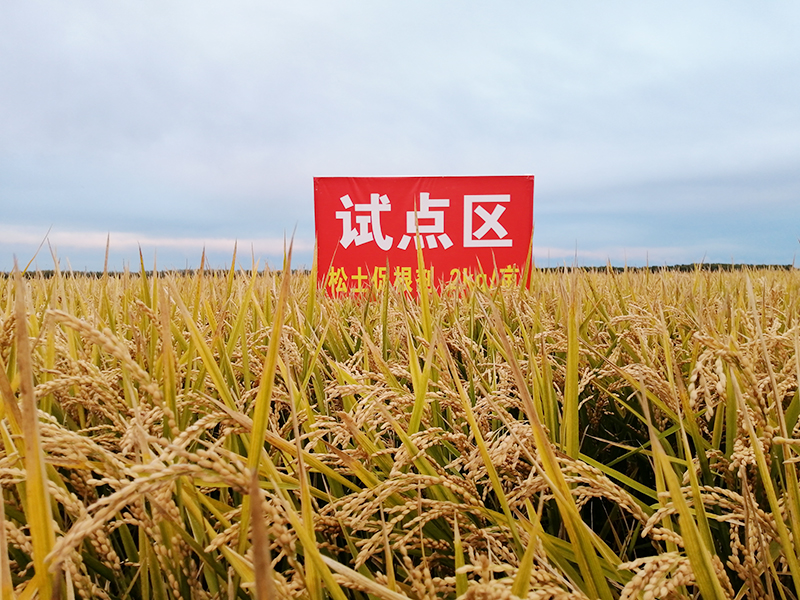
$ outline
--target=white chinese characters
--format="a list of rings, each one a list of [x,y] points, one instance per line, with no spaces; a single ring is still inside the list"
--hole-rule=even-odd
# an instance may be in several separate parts
[[[499,220],[506,210],[504,204],[510,202],[511,196],[507,194],[497,194],[493,195],[464,195],[464,230],[463,243],[464,247],[511,247],[514,241],[510,238],[506,238],[508,232]],[[483,221],[481,225],[475,228],[476,223],[475,214]],[[490,213],[483,204],[494,205]],[[494,234],[488,238],[484,239],[490,231]]]
[[[406,249],[412,238],[416,240],[416,234],[420,233],[419,244],[424,248],[427,244],[427,248],[437,248],[439,242],[445,250],[454,245],[449,236],[445,233],[444,224],[445,211],[433,211],[432,208],[446,208],[450,206],[450,199],[431,199],[429,192],[421,192],[420,197],[420,211],[406,211],[406,233],[397,246],[401,249]],[[434,221],[428,224],[430,220]]]
[[[513,241],[501,221],[511,200],[511,194],[463,195],[463,247],[512,247]],[[388,251],[393,247],[394,237],[385,233],[381,218],[383,214],[392,212],[392,203],[386,194],[370,193],[370,203],[354,203],[348,194],[339,198],[344,210],[335,211],[335,217],[342,222],[342,232],[339,242],[345,249],[354,244],[358,247],[373,241],[380,250]],[[406,250],[414,239],[414,247],[449,250],[455,244],[445,229],[447,210],[452,205],[449,198],[431,198],[429,192],[421,192],[419,196],[419,209],[405,211],[405,230],[396,248]],[[390,231],[392,223],[397,226],[397,218],[392,221],[387,218]]]
[[[388,196],[374,193],[370,196],[370,204],[354,204],[348,195],[343,196],[339,199],[346,210],[355,207],[356,212],[363,212],[368,214],[356,216],[355,220],[358,225],[358,229],[353,227],[351,218],[353,214],[350,210],[339,211],[335,213],[337,219],[342,220],[343,231],[340,243],[346,249],[353,241],[357,247],[373,240],[381,250],[387,251],[392,248],[393,236],[383,236],[381,224],[381,213],[391,211],[391,205]]]

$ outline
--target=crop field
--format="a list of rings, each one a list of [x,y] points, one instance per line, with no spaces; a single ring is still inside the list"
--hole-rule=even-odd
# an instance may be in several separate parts
[[[388,287],[331,299],[317,288],[315,274],[230,272],[0,275],[0,537],[1,598],[184,598],[533,599],[797,598],[800,593],[800,393],[800,272],[757,269],[731,272],[533,270],[529,286],[480,289],[463,284],[413,298]]]

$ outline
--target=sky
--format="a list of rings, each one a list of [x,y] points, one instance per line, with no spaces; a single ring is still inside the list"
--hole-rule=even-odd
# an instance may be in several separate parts
[[[800,3],[705,2],[617,2],[333,1],[81,0],[61,1],[5,0],[0,5],[0,271],[28,264],[43,269],[102,270],[108,241],[110,269],[138,268],[140,247],[147,267],[197,268],[204,250],[212,267],[230,265],[235,245],[240,265],[280,266],[286,242],[294,235],[294,265],[311,265],[314,243],[313,177],[327,176],[534,175],[534,254],[537,265],[667,265],[697,262],[792,264],[800,248]]]

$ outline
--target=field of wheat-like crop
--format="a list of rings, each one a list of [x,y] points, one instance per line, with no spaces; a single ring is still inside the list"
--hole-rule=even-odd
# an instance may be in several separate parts
[[[317,289],[313,275],[232,271],[228,273],[0,276],[0,583],[3,598],[145,598],[472,599],[797,598],[800,591],[800,447],[800,274],[795,270],[756,270],[726,273],[533,271],[529,288],[451,288],[415,299],[386,288],[353,297],[327,298]]]

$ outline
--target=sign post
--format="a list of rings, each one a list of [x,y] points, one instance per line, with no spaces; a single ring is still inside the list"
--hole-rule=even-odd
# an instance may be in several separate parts
[[[366,292],[371,286],[380,287],[386,283],[416,295],[419,285],[440,286],[454,280],[469,281],[479,284],[518,284],[528,258],[533,228],[533,176],[477,176],[473,177],[322,177],[314,179],[315,215],[319,280],[331,295]],[[417,256],[418,245],[422,252],[425,267],[419,272]]]

